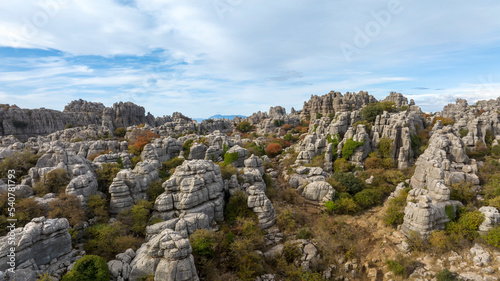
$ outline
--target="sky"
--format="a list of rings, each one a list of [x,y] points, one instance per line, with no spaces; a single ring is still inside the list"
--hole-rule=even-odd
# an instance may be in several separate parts
[[[463,0],[422,1],[402,0],[277,0],[271,1],[251,0],[5,0],[0,2],[0,103],[15,104],[23,108],[48,108],[62,110],[71,100],[82,99],[110,106],[119,101],[130,101],[142,106],[156,116],[170,115],[177,111],[193,118],[206,117],[217,114],[236,114],[249,115],[278,105],[299,110],[311,95],[324,95],[331,91],[346,92],[367,91],[380,100],[393,91],[402,93],[427,112],[440,111],[445,104],[454,103],[456,98],[466,98],[471,104],[478,100],[500,97],[500,2],[496,0],[467,1]]]

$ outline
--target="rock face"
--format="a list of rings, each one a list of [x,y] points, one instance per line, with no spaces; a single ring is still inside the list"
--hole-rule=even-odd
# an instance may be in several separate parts
[[[485,219],[483,223],[479,226],[479,232],[483,234],[485,234],[489,230],[500,224],[500,212],[494,207],[484,206],[479,209],[480,212],[484,214]]]
[[[310,118],[316,118],[317,113],[327,116],[332,113],[343,111],[357,110],[370,103],[375,103],[377,100],[366,92],[361,91],[357,94],[348,92],[344,95],[339,92],[332,91],[326,95],[320,96],[313,95],[308,102],[304,102],[304,104],[301,115],[301,119],[305,119],[307,115],[312,117]]]
[[[224,187],[219,166],[208,160],[185,160],[182,165],[177,167],[172,177],[163,183],[165,190],[155,201],[153,215],[161,218],[164,220],[175,218],[187,213],[203,213],[207,215],[211,223],[214,220],[219,221],[223,220],[224,195],[223,188]]]
[[[177,157],[182,150],[182,144],[183,144],[180,140],[169,137],[163,138],[154,139],[151,143],[146,145],[142,153],[141,154],[141,158],[145,160],[157,160],[161,163],[169,160],[173,158]]]
[[[475,173],[477,172],[477,166],[475,162],[470,160],[465,153],[465,145],[458,136],[458,132],[453,127],[448,126],[441,129],[435,130],[429,141],[429,145],[425,152],[417,159],[415,172],[410,181],[411,190],[408,197],[404,220],[402,227],[403,232],[407,234],[411,231],[416,231],[421,235],[425,237],[434,229],[444,229],[444,224],[449,221],[448,217],[445,210],[448,205],[453,206],[452,210],[456,211],[456,206],[461,205],[460,201],[450,201],[450,190],[447,186],[465,181],[469,182],[473,185],[479,185],[479,179]],[[418,203],[410,202],[415,199]]]
[[[151,182],[155,181],[159,179],[158,170],[160,166],[159,162],[155,160],[145,160],[147,161],[139,162],[133,170],[128,169],[122,170],[117,174],[109,188],[110,198],[111,196],[110,203],[109,212],[114,215],[118,214],[122,211],[130,209],[136,203],[140,200],[146,199],[146,192]]]
[[[246,185],[247,203],[248,207],[252,209],[256,214],[259,220],[259,224],[262,229],[266,229],[273,226],[276,222],[276,212],[271,202],[265,194],[266,189],[266,185],[262,177],[264,173],[263,168],[263,160],[253,155],[244,161],[245,166],[244,171],[245,187]]]
[[[323,181],[317,181],[309,184],[303,189],[302,194],[305,198],[309,200],[316,201],[321,205],[328,201],[332,201],[335,195],[335,191],[332,186],[328,183]]]
[[[192,249],[188,239],[185,238],[175,231],[170,229],[166,229],[141,246],[137,251],[135,256],[130,265],[131,266],[130,279],[135,280],[149,274],[154,274],[155,280],[162,281],[199,281],[192,254]]]
[[[238,167],[243,167],[247,154],[247,149],[243,148],[238,145],[235,145],[228,150],[227,153],[238,153],[238,159],[234,162],[232,164],[233,166]]]
[[[47,219],[44,217],[40,217],[34,219],[23,227],[15,229],[12,233],[15,234],[14,245],[9,244],[9,235],[0,238],[0,276],[2,271],[6,271],[10,266],[6,263],[10,260],[8,256],[11,246],[15,248],[15,257],[17,268],[24,268],[33,273],[24,272],[24,274],[37,276],[34,272],[40,269],[44,269],[51,274],[60,276],[65,272],[64,263],[67,263],[66,267],[75,260],[72,251],[71,237],[68,232],[69,226],[67,219]],[[15,274],[14,277],[21,278]]]
[[[15,106],[4,105],[0,106],[0,120],[2,120],[2,126],[0,126],[0,135],[15,135],[24,140],[34,136],[49,134],[63,129],[70,126],[80,126],[95,125],[107,128],[108,133],[112,134],[115,128],[120,127],[127,127],[132,125],[147,124],[152,126],[161,125],[164,120],[160,118],[155,119],[151,114],[145,115],[145,111],[143,107],[134,104],[130,102],[122,103],[115,103],[112,108],[107,108],[101,103],[96,103],[80,100],[76,100],[67,105],[62,112],[43,108],[37,109],[21,109]]]

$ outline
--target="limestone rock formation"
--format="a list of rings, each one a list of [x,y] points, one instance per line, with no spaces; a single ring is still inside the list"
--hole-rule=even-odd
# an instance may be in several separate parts
[[[188,239],[185,238],[175,231],[170,229],[165,229],[159,234],[150,239],[147,243],[143,244],[137,251],[135,256],[130,265],[131,266],[130,279],[135,280],[146,275],[151,274],[155,275],[155,280],[162,281],[199,281],[192,254],[192,249]]]
[[[344,95],[339,92],[332,91],[326,95],[320,96],[313,95],[308,102],[304,102],[304,105],[301,114],[301,118],[304,119],[308,116],[312,118],[316,118],[317,113],[327,116],[332,113],[343,111],[357,110],[370,103],[375,103],[377,100],[366,92],[361,91],[357,94],[348,92]]]
[[[166,220],[178,217],[186,213],[203,213],[208,216],[211,223],[214,220],[219,221],[223,220],[224,195],[223,190],[224,187],[219,166],[208,160],[185,160],[182,165],[177,167],[172,177],[162,184],[166,191],[159,196],[154,205],[154,215]]]
[[[444,224],[449,221],[448,217],[445,210],[448,205],[453,206],[453,210],[455,211],[460,202],[450,200],[450,189],[447,187],[452,184],[467,181],[474,185],[479,185],[479,179],[475,173],[477,170],[477,166],[475,162],[470,160],[465,153],[465,145],[457,135],[456,129],[450,126],[447,126],[441,129],[437,129],[431,137],[429,141],[429,146],[421,156],[417,159],[415,172],[410,181],[411,190],[407,199],[408,203],[405,209],[405,215],[402,230],[407,234],[411,231],[416,231],[425,238],[433,229],[444,229]],[[417,203],[410,202],[413,200],[419,201]]]
[[[37,272],[48,272],[53,275],[61,277],[70,263],[74,262],[76,254],[72,250],[71,236],[68,232],[69,226],[68,220],[64,218],[58,219],[47,219],[44,217],[39,217],[34,219],[22,228],[17,228],[11,232],[15,234],[14,245],[9,243],[10,236],[8,235],[0,238],[0,276],[2,271],[6,271],[9,267],[8,263],[9,259],[10,248],[15,248],[15,263],[18,269],[25,268],[22,276],[37,276]],[[13,277],[20,281],[21,275],[17,275],[17,269]]]
[[[480,212],[484,214],[485,221],[484,219],[483,223],[479,226],[479,232],[483,234],[485,234],[489,230],[500,224],[500,212],[495,207],[485,206],[484,206],[479,209]]]
[[[316,181],[306,185],[302,192],[302,197],[303,195],[306,199],[318,202],[321,205],[328,201],[332,201],[335,195],[335,191],[332,186],[328,183],[323,181]]]
[[[151,182],[155,181],[159,179],[158,170],[160,166],[159,162],[155,160],[147,160],[142,162],[139,162],[133,170],[128,169],[122,170],[117,174],[109,188],[110,198],[111,196],[110,203],[109,212],[115,215],[124,210],[130,209],[137,202],[142,199],[146,199],[146,192]]]

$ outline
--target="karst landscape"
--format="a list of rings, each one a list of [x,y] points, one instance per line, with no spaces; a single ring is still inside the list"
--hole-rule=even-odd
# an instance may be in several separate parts
[[[500,99],[479,101],[471,104],[462,98],[433,114],[423,113],[419,106],[399,93],[392,92],[384,99],[378,100],[367,92],[343,93],[333,91],[325,95],[313,95],[299,110],[277,106],[244,118],[203,120],[199,123],[176,111],[170,116],[156,117],[146,113],[145,108],[130,102],[119,102],[110,107],[84,100],[72,101],[62,112],[48,109],[26,109],[7,104],[0,105],[0,159],[1,195],[0,280],[144,280],[167,281],[230,280],[500,280]],[[8,265],[14,255],[15,266]]]

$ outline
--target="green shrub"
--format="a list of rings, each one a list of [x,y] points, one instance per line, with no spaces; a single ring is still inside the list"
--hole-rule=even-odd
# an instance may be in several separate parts
[[[285,242],[282,252],[282,255],[287,263],[290,264],[301,257],[301,251],[298,246],[297,243],[292,243],[288,241],[289,242]]]
[[[384,158],[391,158],[392,154],[392,146],[393,140],[389,138],[381,138],[379,143],[377,146],[378,151],[381,157]]]
[[[45,274],[39,274],[37,279],[35,280],[38,281],[51,281],[53,280],[51,276],[48,272],[43,273]]]
[[[393,260],[387,260],[386,263],[388,267],[388,269],[396,275],[400,276],[404,276],[406,275],[404,266],[398,262]]]
[[[141,200],[131,208],[131,215],[133,223],[131,229],[132,233],[138,236],[144,236],[147,223],[149,219],[153,203],[149,202],[145,200]]]
[[[494,154],[496,156],[500,156],[500,146],[498,145],[494,145],[496,146],[492,146],[491,150],[492,154]]]
[[[114,259],[117,254],[123,252],[129,248],[136,250],[140,247],[143,241],[142,239],[126,234],[128,228],[119,221],[112,224],[100,223],[87,228],[85,233],[86,241],[84,247],[85,253],[102,256],[104,258],[108,261]]]
[[[160,170],[160,176],[162,179],[163,180],[164,180],[171,176],[170,175],[174,173],[176,167],[182,165],[185,160],[183,158],[175,157],[171,159],[162,163],[162,167]]]
[[[108,221],[109,217],[108,207],[108,203],[105,199],[98,195],[92,195],[88,198],[87,202],[87,206],[88,216],[92,218],[93,217],[97,218],[97,222],[104,223]]]
[[[36,183],[33,189],[37,195],[42,196],[48,193],[61,193],[65,192],[66,187],[70,181],[69,175],[65,169],[54,169],[43,176],[43,177],[40,181]]]
[[[485,239],[486,243],[490,245],[495,247],[500,248],[500,226],[496,226],[488,231],[486,235],[483,238]]]
[[[465,205],[466,205],[472,202],[476,199],[476,193],[474,190],[474,186],[469,182],[463,181],[463,182],[452,184],[450,187],[450,200],[456,200],[461,202]]]
[[[487,129],[485,133],[485,143],[490,147],[493,142],[494,138],[495,138],[491,130],[489,129]]]
[[[364,145],[364,140],[361,142],[354,141],[352,138],[346,141],[342,149],[342,158],[348,160],[354,153],[355,148]]]
[[[310,163],[304,165],[304,166],[309,167],[319,167],[323,168],[325,161],[324,156],[322,155],[316,155],[312,160]]]
[[[137,164],[138,163],[142,160],[141,157],[136,155],[137,156],[133,156],[131,159],[132,168],[134,168]]]
[[[284,124],[282,120],[274,120],[274,126],[276,127],[280,127]]]
[[[358,206],[359,205],[362,209],[367,209],[380,204],[382,195],[380,192],[372,189],[364,189],[354,195],[354,200]]]
[[[331,177],[341,184],[345,190],[350,194],[353,195],[361,191],[365,186],[363,180],[355,176],[351,173],[334,173]]]
[[[327,210],[327,211],[329,214],[333,214],[336,209],[337,209],[337,205],[332,201],[327,201],[326,203],[325,201],[325,206]]]
[[[86,255],[77,260],[71,271],[66,274],[62,279],[62,281],[110,281],[111,277],[108,265],[102,257],[93,255]]]
[[[437,277],[437,281],[452,281],[456,280],[455,276],[447,269],[445,268],[437,274],[436,279]]]
[[[115,129],[114,134],[115,136],[120,138],[125,137],[127,130],[126,132],[126,128],[122,127],[119,127]]]
[[[369,123],[369,122],[365,120],[360,120],[362,121],[358,121],[353,124],[353,127],[356,128],[359,126],[357,125],[363,125],[366,127],[366,131],[369,135],[371,133],[372,127],[371,123]]]
[[[389,206],[387,207],[386,212],[384,215],[384,219],[383,219],[386,224],[395,227],[403,223],[404,215],[404,211],[406,204],[406,200],[408,193],[405,191],[401,192],[400,192],[398,196],[388,202]]]
[[[146,191],[146,194],[149,202],[153,203],[155,202],[157,197],[164,192],[165,192],[165,188],[163,188],[161,180],[160,180],[150,183],[149,187]]]
[[[205,257],[209,259],[213,257],[215,253],[215,242],[212,234],[210,230],[204,229],[198,229],[189,237],[190,241],[194,254]]]
[[[343,214],[354,214],[359,211],[359,207],[354,200],[350,197],[342,197],[335,201],[334,200],[335,207],[334,205],[334,210],[336,213]]]
[[[120,165],[119,164],[109,163],[104,163],[106,164],[102,164],[102,168],[96,169],[96,173],[98,185],[98,190],[106,194],[109,192],[109,187],[113,181],[113,180],[121,169]]]
[[[29,169],[35,166],[37,162],[40,157],[39,155],[34,154],[28,150],[25,150],[21,152],[16,152],[12,155],[4,158],[0,163],[0,178],[8,178],[9,173],[7,172],[10,170],[15,170],[15,176],[18,180],[23,176],[28,174]]]
[[[432,232],[431,233],[429,237],[429,244],[431,248],[432,249],[439,254],[441,254],[447,252],[452,249],[452,242],[450,238],[446,233],[446,231],[442,230],[436,230]]]
[[[234,195],[230,197],[228,202],[225,206],[224,211],[224,216],[225,220],[231,225],[235,223],[238,217],[242,217],[247,218],[255,217],[255,213],[251,209],[247,207],[247,200],[245,192],[241,191],[237,191]]]
[[[245,133],[251,130],[252,129],[252,125],[247,121],[243,121],[241,122],[237,125],[236,129],[243,133]]]
[[[224,156],[224,165],[228,165],[234,162],[238,161],[239,157],[239,153],[238,152],[235,152],[231,153],[225,153]]]
[[[263,145],[262,144],[258,144],[255,142],[251,142],[244,145],[243,148],[246,148],[248,151],[248,155],[252,155],[253,154],[256,156],[263,156],[265,153],[265,149]],[[289,141],[291,140],[286,140]]]
[[[302,218],[298,211],[291,210],[293,209],[288,207],[279,212],[276,219],[276,223],[280,229],[285,231],[288,232],[292,232],[294,231],[300,226]]]
[[[354,166],[350,164],[347,160],[343,158],[339,158],[334,161],[333,167],[335,172],[340,173],[346,173],[350,171],[354,168]]]
[[[477,229],[478,231],[479,226],[484,220],[484,216],[481,212],[477,211],[471,211],[461,210],[457,213],[459,213],[459,217],[456,222],[452,221],[446,225],[446,231],[456,239],[454,240],[460,240],[463,238],[472,241],[478,236]]]
[[[72,227],[79,225],[85,221],[85,213],[81,205],[80,201],[77,196],[62,193],[54,201],[49,202],[49,209],[48,216],[51,218],[67,218],[69,223]]]
[[[296,235],[296,238],[299,239],[311,239],[313,236],[313,234],[310,228],[306,227],[301,227],[303,228],[300,228]],[[331,202],[330,200],[329,202]]]
[[[467,129],[462,129],[458,132],[460,133],[460,137],[462,138],[468,135],[469,130]]]
[[[372,103],[367,105],[363,108],[361,110],[361,116],[366,120],[369,122],[373,123],[378,115],[382,114],[384,110],[385,111],[392,112],[396,111],[396,107],[394,102],[386,101],[387,102]]]
[[[190,140],[186,140],[183,144],[183,154],[185,159],[187,159],[190,153],[190,150],[192,145],[194,141],[194,139],[188,139]]]
[[[238,173],[238,172],[237,168],[231,165],[232,164],[227,165],[223,163],[219,163],[219,165],[221,169],[221,174],[223,179],[225,180],[229,180],[232,176],[233,175],[237,175]]]
[[[66,123],[64,129],[74,128],[73,127],[75,126],[71,123]]]

